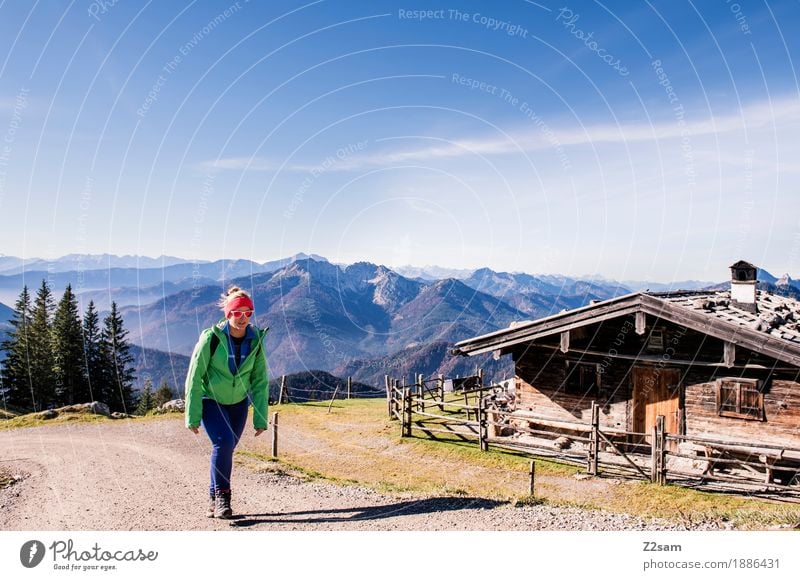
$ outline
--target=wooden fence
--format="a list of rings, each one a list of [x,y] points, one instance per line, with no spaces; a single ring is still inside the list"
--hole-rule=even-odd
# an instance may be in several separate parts
[[[754,492],[754,487],[767,491],[777,491],[779,500],[800,501],[800,449],[671,434],[666,432],[664,416],[659,416],[651,433],[641,433],[600,427],[600,407],[593,402],[590,422],[554,420],[525,412],[504,410],[494,402],[504,389],[498,385],[484,386],[477,374],[473,382],[466,381],[467,388],[444,392],[444,376],[426,380],[420,375],[413,384],[404,384],[397,380],[385,378],[389,417],[400,422],[401,436],[410,437],[416,432],[432,438],[472,442],[485,451],[493,447],[585,466],[588,474],[640,479],[660,484],[672,483],[693,485],[717,482]]]

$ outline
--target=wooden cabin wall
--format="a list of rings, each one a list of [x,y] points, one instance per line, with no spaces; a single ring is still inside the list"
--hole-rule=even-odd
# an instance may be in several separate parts
[[[585,396],[565,392],[563,385],[567,375],[565,359],[560,353],[539,349],[531,348],[515,355],[517,409],[528,409],[538,416],[553,420],[591,422],[591,404],[594,400],[601,406],[600,421],[602,426],[618,429],[626,429],[630,392],[623,365],[617,365],[605,374],[601,375],[601,387],[596,394]]]
[[[632,316],[585,327],[570,335],[570,349],[566,354],[558,350],[559,338],[554,336],[514,350],[517,400],[517,409],[529,409],[536,415],[554,420],[591,422],[591,400],[601,405],[601,425],[611,428],[632,430],[632,369],[634,365],[661,368],[677,368],[681,373],[681,383],[684,388],[681,404],[683,410],[682,431],[688,435],[772,443],[800,448],[800,384],[796,373],[772,376],[766,371],[760,373],[742,370],[741,364],[762,365],[768,369],[783,364],[738,347],[735,362],[740,367],[703,366],[703,363],[721,363],[723,358],[723,342],[706,335],[649,317],[645,334],[637,335],[634,330],[634,320]],[[740,376],[764,379],[768,387],[765,393],[765,421],[718,416],[715,378]],[[566,359],[601,365],[601,388],[596,395],[585,397],[566,393],[563,386],[566,378]],[[647,337],[652,328],[663,332],[664,348],[660,351],[647,348]],[[690,367],[670,362],[687,360],[700,363]],[[601,355],[582,355],[580,351],[592,351]],[[642,357],[638,362],[619,356]]]
[[[716,386],[714,381],[689,384],[685,385],[685,403],[686,435],[703,437],[744,441],[756,441],[768,444],[783,445],[800,449],[800,383],[789,380],[770,380],[768,384],[768,391],[764,393],[765,421],[719,416],[717,411]],[[725,376],[722,372],[719,377]]]

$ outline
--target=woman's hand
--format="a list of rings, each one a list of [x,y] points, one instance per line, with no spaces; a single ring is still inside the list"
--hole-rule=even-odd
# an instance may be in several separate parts
[[[256,428],[255,431],[255,435],[256,437],[262,434],[262,433],[267,430],[265,429]]]
[[[193,432],[194,434],[198,434],[199,432],[199,428],[197,427],[189,427],[189,430]]]

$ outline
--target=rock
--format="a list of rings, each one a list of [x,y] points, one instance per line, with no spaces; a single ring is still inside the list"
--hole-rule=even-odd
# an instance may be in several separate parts
[[[559,437],[553,441],[553,447],[560,450],[568,449],[572,445],[573,441],[567,437]]]
[[[46,410],[39,413],[38,414],[38,418],[45,419],[43,420],[48,420],[56,418],[59,414],[58,411],[50,409],[51,410]]]
[[[587,473],[577,473],[572,477],[577,480],[584,480],[589,479],[593,476]]]
[[[109,417],[111,416],[110,408],[105,404],[97,401],[93,401],[95,402],[90,403],[90,409],[93,414],[103,415]]]
[[[98,415],[102,415],[107,417],[111,417],[111,412],[108,406],[102,402],[94,401],[95,402],[78,404],[62,407],[58,410],[65,413],[89,413]]]
[[[183,413],[185,410],[185,403],[183,399],[176,399],[167,402],[155,409],[154,413],[158,414],[173,413],[171,412],[179,413]]]
[[[110,414],[113,419],[123,419],[132,418],[132,415],[124,413],[118,412],[114,412]]]

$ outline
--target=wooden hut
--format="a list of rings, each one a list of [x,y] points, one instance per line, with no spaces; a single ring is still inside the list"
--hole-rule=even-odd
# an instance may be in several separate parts
[[[517,323],[508,328],[457,343],[455,353],[468,356],[491,352],[498,356],[512,354],[515,367],[516,411],[521,416],[529,413],[553,423],[590,422],[592,402],[600,405],[600,425],[603,429],[650,434],[658,416],[664,416],[666,433],[769,446],[800,449],[800,301],[756,289],[756,267],[744,261],[731,265],[731,288],[721,291],[637,292],[532,321]]]

